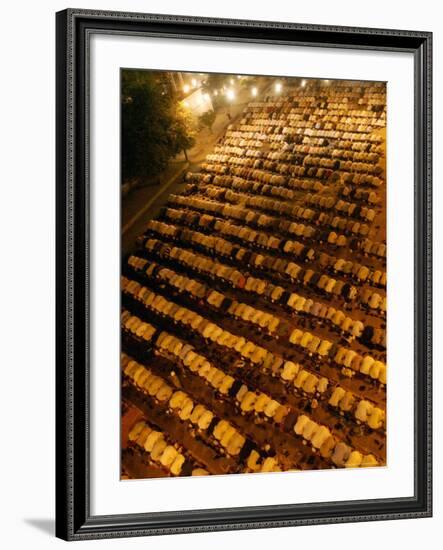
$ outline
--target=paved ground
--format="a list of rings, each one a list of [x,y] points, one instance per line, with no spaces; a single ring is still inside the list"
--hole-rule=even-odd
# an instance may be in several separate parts
[[[183,185],[182,181],[182,177],[189,165],[185,160],[173,161],[162,176],[160,185],[151,186],[145,187],[135,190],[122,200],[122,211],[121,215],[122,233],[121,250],[123,255],[133,250],[135,245],[135,240],[143,231],[147,220],[157,215],[162,206],[167,200],[170,193],[179,193]]]

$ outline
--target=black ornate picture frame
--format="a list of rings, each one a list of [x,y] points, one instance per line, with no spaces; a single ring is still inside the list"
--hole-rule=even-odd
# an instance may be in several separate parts
[[[57,133],[56,160],[56,255],[56,291],[57,295],[56,320],[56,536],[66,540],[74,540],[289,526],[429,517],[432,513],[431,413],[432,295],[431,183],[432,99],[432,33],[425,32],[202,18],[68,9],[57,14],[56,57],[57,81],[56,129]],[[89,424],[90,407],[89,322],[89,185],[89,40],[94,33],[185,38],[195,40],[211,40],[359,49],[414,53],[415,109],[415,316],[414,469],[415,489],[413,497],[287,505],[258,505],[253,507],[99,516],[90,513]]]

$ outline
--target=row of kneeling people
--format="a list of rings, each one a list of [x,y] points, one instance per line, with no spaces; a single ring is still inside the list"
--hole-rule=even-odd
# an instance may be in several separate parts
[[[317,225],[330,226],[330,229],[336,229],[364,236],[368,235],[370,229],[368,225],[329,214],[320,212],[308,207],[296,204],[288,204],[284,207],[279,205],[278,201],[248,193],[241,193],[211,186],[207,186],[206,195],[197,194],[201,189],[188,187],[186,195],[170,195],[169,204],[178,204],[200,210],[212,212],[225,217],[230,217],[260,228],[266,228],[310,238],[317,238],[324,233],[323,240],[329,237],[327,230],[323,230],[285,219],[254,211],[244,206],[254,203],[262,209],[270,209],[302,220],[315,222]],[[355,214],[343,212],[347,215],[364,219],[370,223],[375,219],[376,212],[372,209],[364,207],[356,207]],[[342,200],[338,207],[345,209],[346,205]],[[216,202],[227,198],[229,203]],[[337,236],[338,241],[341,235]]]
[[[375,163],[379,161],[379,155],[374,153],[337,148],[295,143],[282,149],[265,152],[258,149],[249,149],[244,153],[240,147],[230,152],[235,155],[259,158],[278,162],[302,164],[307,156],[332,160],[332,164],[327,163],[326,166],[338,169],[350,166],[352,172],[352,165],[346,164],[341,162],[347,161],[353,163]],[[226,146],[226,154],[227,158],[222,161],[229,162],[229,146]],[[223,147],[219,146],[217,150],[217,154],[225,154]],[[339,164],[335,164],[336,159],[340,161]],[[355,171],[363,171],[359,169]]]
[[[179,411],[179,417],[183,420],[188,420],[203,430],[208,430],[209,434],[213,436],[228,453],[234,456],[239,455],[244,449],[242,459],[257,465],[260,456],[255,450],[246,458],[251,446],[244,450],[246,439],[226,420],[218,419],[205,407],[199,404],[195,405],[192,400],[187,394],[180,390],[173,392],[168,392],[170,409]],[[331,435],[330,430],[326,427],[318,424],[310,419],[305,415],[300,415],[294,427],[294,432],[308,441],[326,457],[330,458],[338,466],[353,466],[376,465],[377,462],[371,454],[366,460],[362,454],[348,447],[343,448],[343,444]],[[179,475],[186,459],[184,454],[179,452],[179,447],[168,444],[163,434],[149,427],[145,429],[145,423],[139,423],[130,431],[129,440],[134,441],[150,454],[151,459],[165,467],[174,475]],[[133,379],[138,386],[146,389],[151,387],[149,378],[159,379],[142,366],[123,354],[123,367],[126,375]],[[371,419],[376,416],[380,425],[384,420],[384,412],[365,401],[361,401],[357,408],[356,417],[371,424]],[[279,465],[275,461],[268,462],[261,457],[262,466],[261,471],[280,471]],[[261,397],[251,392],[245,392],[244,398],[259,404]],[[337,389],[331,399],[339,400],[336,395]],[[252,471],[260,471],[253,467]]]
[[[307,349],[310,353],[322,356],[329,356],[336,364],[351,370],[355,373],[358,372],[382,383],[386,385],[387,370],[385,364],[369,355],[363,355],[353,350],[319,337],[309,332],[296,328],[289,337],[289,341],[295,345]]]
[[[289,413],[288,407],[280,403],[262,391],[251,391],[247,385],[210,363],[204,355],[196,351],[194,347],[175,336],[164,331],[159,336],[155,344],[160,354],[180,362],[193,373],[204,379],[208,385],[218,392],[222,396],[232,398],[242,414],[253,414],[280,424]]]
[[[245,385],[235,385],[234,378],[211,366],[203,357],[196,353],[192,347],[181,344],[179,340],[167,333],[162,333],[155,344],[175,355],[179,352],[184,364],[189,367],[191,371],[197,372],[223,394],[227,396],[233,385],[240,408],[244,412],[262,412],[279,423],[287,413],[287,409],[265,394],[249,391]],[[369,401],[355,399],[353,395],[340,387],[336,387],[330,397],[329,404],[344,411],[350,411],[354,408],[355,418],[359,421],[366,422],[371,428],[376,429],[381,428],[385,419],[384,411],[374,406]],[[282,380],[293,383],[297,389],[301,389],[308,394],[316,392],[321,395],[325,392],[328,386],[328,378],[320,378],[312,373],[301,368],[299,364],[279,359],[279,373]],[[160,400],[166,400],[172,395],[172,389],[166,385],[162,379],[153,375],[133,362],[128,367],[126,374],[133,376],[138,385],[146,385],[145,389]],[[360,358],[361,372],[368,374],[373,378],[383,370],[386,377],[385,365],[368,356]],[[244,358],[251,358],[259,347],[252,344],[242,338],[237,338],[235,343],[243,345],[238,349]],[[356,356],[355,352],[351,352],[352,360],[348,361],[350,351],[339,347],[335,360],[340,364],[339,354],[345,353],[343,363],[350,367],[356,368],[352,361]],[[219,342],[215,334],[217,327],[210,322],[204,327],[209,330],[206,337],[213,341]],[[192,400],[179,418],[187,419],[192,410]],[[275,376],[277,370],[269,364]],[[271,353],[268,357],[280,359]],[[303,346],[303,338],[310,333],[304,333],[301,343]],[[223,336],[223,331],[219,331],[219,336]],[[225,339],[223,345],[228,344]],[[304,344],[310,344],[307,340]]]
[[[157,466],[163,467],[172,475],[177,476],[184,473],[183,468],[186,461],[187,463],[189,474],[197,475],[201,472],[192,473],[198,468],[192,466],[192,462],[186,458],[185,452],[182,447],[169,441],[168,437],[160,431],[155,429],[145,421],[139,421],[132,427],[128,437],[129,441],[141,448]]]
[[[282,333],[287,332],[280,328],[282,324],[289,324],[278,317],[228,297],[221,291],[214,290],[211,285],[206,284],[172,270],[154,262],[133,255],[128,258],[128,265],[137,272],[143,272],[149,278],[167,282],[180,292],[186,292],[196,299],[206,299],[210,305],[224,312],[255,324],[271,333]],[[384,345],[386,337],[384,329],[373,328],[369,325],[365,326],[362,321],[353,319],[341,310],[295,293],[285,294],[284,287],[272,287],[263,297],[272,304],[278,304],[300,315],[311,316],[328,323],[354,338],[358,338],[369,344]]]
[[[127,263],[137,271],[144,271],[147,277],[167,282],[181,292],[186,292],[197,300],[206,299],[210,305],[234,317],[256,325],[270,333],[277,333],[281,336],[290,334],[292,330],[290,323],[276,316],[233,299],[229,298],[219,291],[214,290],[203,283],[175,272],[168,268],[162,267],[154,262],[149,262],[145,259],[132,256]],[[271,299],[272,303],[278,303],[299,314],[307,314],[328,322],[353,338],[358,338],[364,343],[386,347],[386,334],[383,329],[375,328],[369,325],[365,327],[362,321],[353,319],[340,310],[328,305],[319,303],[294,293],[285,296],[283,287],[275,287],[269,296],[264,296]],[[139,290],[140,284],[134,281],[130,282],[124,277],[123,288],[130,290],[132,284],[133,290]]]
[[[359,289],[347,282],[335,279],[324,273],[305,268],[287,259],[279,257],[263,255],[241,247],[236,247],[234,243],[224,239],[163,223],[152,219],[148,225],[148,233],[152,233],[167,237],[182,243],[193,243],[211,251],[236,260],[243,266],[263,270],[269,270],[289,277],[291,281],[296,282],[315,289],[322,294],[333,295],[349,300],[359,299],[367,308],[383,314],[386,310],[386,297],[370,288]],[[223,265],[211,258],[199,256],[200,266],[196,264],[195,269],[202,270],[230,280],[234,286],[248,290],[256,285],[260,294],[264,294],[267,286],[266,281],[242,274],[238,268]],[[351,267],[351,272],[357,267],[356,279],[361,282],[365,281],[384,286],[386,279],[386,273],[378,270],[370,273],[368,268],[357,263]],[[313,254],[313,250],[300,243],[291,242],[291,253],[300,256],[301,260],[306,260],[306,254]],[[188,263],[187,258],[196,257],[192,251],[177,249],[178,261],[182,255],[184,263]],[[159,250],[156,239],[145,238],[144,243],[145,248],[149,250]],[[349,265],[344,262],[337,261],[337,272],[345,274]],[[324,255],[324,259],[329,263],[329,256]]]
[[[294,255],[305,261],[312,261],[315,257],[315,251],[307,245],[268,231],[263,231],[249,226],[266,223],[266,216],[243,209],[210,201],[204,201],[186,198],[185,200],[180,199],[179,207],[184,205],[185,209],[166,207],[161,211],[161,218],[178,225],[174,225],[158,220],[150,220],[145,229],[169,237],[186,236],[186,229],[179,226],[188,226],[211,233],[216,232],[235,240],[244,241],[245,244],[272,251]],[[322,231],[300,222],[281,221],[279,225],[279,231],[307,240],[314,240],[318,243],[328,243],[337,248],[341,248],[352,243],[342,234],[338,234],[334,231],[326,230]],[[249,225],[238,224],[212,214],[200,213],[194,209],[203,209],[213,211],[218,207],[222,210],[222,215],[229,216],[237,221],[241,221],[245,223],[249,221]],[[350,262],[350,266],[359,265],[355,274],[359,279],[358,273],[361,265]],[[234,248],[236,244],[226,240],[227,247]],[[365,281],[370,273],[369,268],[365,268]],[[185,203],[192,204],[192,209],[188,209]],[[362,246],[361,242],[356,239],[356,246]],[[243,220],[243,213],[250,219]],[[201,233],[202,239],[206,237],[205,233]],[[331,258],[328,254],[323,258]],[[333,262],[328,260],[327,265]],[[240,220],[236,216],[242,216]],[[334,263],[339,259],[334,259]],[[171,200],[175,201],[176,197]]]
[[[353,117],[347,116],[342,116],[336,113],[328,113],[325,109],[317,112],[307,108],[298,110],[292,109],[290,113],[274,113],[269,117],[268,113],[246,111],[236,127],[242,131],[262,131],[276,133],[281,133],[286,128],[290,127],[301,128],[312,128],[330,130],[337,130],[367,133],[371,132],[374,126],[385,127],[385,119],[373,113],[371,117],[357,116]]]
[[[234,315],[253,322],[272,333],[276,331],[281,323],[278,317],[262,311],[227,297],[222,293],[211,289],[202,283],[166,268],[162,269],[153,262],[147,268],[148,260],[140,259],[133,256],[129,260],[129,264],[138,270],[146,270],[147,277],[152,277],[155,272],[155,277],[167,281],[180,291],[185,290],[198,299],[207,297],[209,303],[214,306]],[[298,313],[311,315],[330,322],[334,326],[340,329],[344,333],[348,333],[355,338],[360,338],[365,342],[385,346],[386,342],[386,335],[384,330],[377,328],[366,330],[362,321],[353,319],[340,310],[305,297],[293,292],[287,296],[283,287],[275,287],[271,292],[266,293],[264,297],[271,298],[271,303],[279,303]]]
[[[328,401],[328,403],[331,407],[340,409],[343,412],[353,413],[357,422],[366,424],[372,429],[377,430],[381,428],[386,428],[386,415],[384,410],[365,399],[359,399],[351,392],[346,390],[340,386],[336,386],[332,392]]]
[[[274,142],[270,144],[270,150],[286,152],[300,151],[296,148],[309,146],[317,148],[310,151],[321,154],[324,150],[327,155],[331,148],[341,152],[363,152],[382,156],[384,152],[383,146],[380,142],[348,141],[340,139],[331,140],[327,138],[308,135],[300,134],[281,144]],[[247,146],[259,149],[263,146],[263,142],[258,141],[252,142]],[[222,146],[221,142],[218,146]]]
[[[360,401],[351,393],[338,386],[333,390],[328,403],[334,407],[338,407],[343,411],[355,410],[355,418],[360,421],[365,422],[373,429],[377,429],[382,426],[385,418],[384,412],[367,401]],[[302,389],[306,394],[318,393],[323,395],[328,386],[328,379],[324,377],[319,377],[304,369],[298,364],[288,361],[281,361],[279,373],[282,380],[292,383],[298,389]],[[161,378],[154,375],[133,361],[131,363],[125,355],[122,365],[127,367],[126,374],[130,376],[151,395],[162,401],[167,400],[171,397],[173,391]],[[277,411],[279,404],[264,394],[259,395],[244,390],[242,395],[238,394],[240,408],[244,411],[250,411],[253,407],[256,412],[264,411],[270,417],[273,410]],[[198,368],[202,375],[210,374],[210,370],[193,350],[189,349],[183,359],[194,371]],[[372,358],[367,356],[361,362],[361,370],[372,377],[385,366],[377,362]],[[234,378],[219,371],[211,379],[216,382],[215,378],[220,378],[219,388],[223,388],[222,393],[226,394],[232,386]],[[169,337],[169,342],[165,341],[168,335],[164,335],[159,341],[158,345],[164,344],[168,345],[167,350],[172,351],[178,345],[174,338]],[[192,401],[187,406],[179,415],[182,420],[187,419],[192,411]],[[351,366],[353,360],[346,362],[349,357],[345,356],[344,364]],[[344,351],[340,348],[337,353]],[[243,357],[247,357],[246,350]],[[214,335],[213,330],[209,336]],[[190,357],[186,358],[189,353]]]
[[[319,242],[327,242],[335,247],[341,247],[345,242],[351,249],[362,248],[361,240],[352,237],[348,239],[345,234],[349,232],[362,238],[369,234],[370,228],[367,224],[334,215],[330,213],[321,212],[295,204],[289,204],[285,207],[280,206],[279,202],[269,198],[246,193],[221,189],[208,185],[207,196],[199,194],[200,189],[188,187],[185,195],[170,195],[168,203],[171,209],[171,216],[175,216],[171,205],[178,205],[188,209],[212,213],[217,217],[232,218],[254,228],[263,229],[274,231],[270,236],[277,239],[277,233],[299,236],[305,239],[314,239]],[[188,224],[204,225],[196,212],[186,212],[190,217]],[[273,216],[258,210],[271,210],[277,213],[284,213],[290,218],[295,218],[299,221]],[[265,246],[267,241],[262,234],[258,239],[260,246]],[[183,220],[184,215],[176,212],[176,220]],[[362,216],[369,215],[364,206],[360,211]],[[317,227],[306,225],[305,221],[314,222]],[[251,231],[248,227],[243,226],[238,230]],[[282,247],[281,239],[278,246],[274,243],[274,248]],[[165,216],[166,208],[161,211],[160,216]],[[222,222],[215,219],[214,224]],[[244,206],[252,206],[252,209]],[[324,229],[319,228],[320,224]]]
[[[153,385],[160,384],[160,388],[154,395],[160,401],[165,403],[169,410],[175,414],[181,421],[188,422],[209,435],[214,435],[215,439],[228,454],[235,456],[239,454],[246,441],[245,437],[233,426],[226,421],[219,418],[205,406],[197,402],[189,395],[181,390],[175,390],[165,382],[162,378],[155,375],[151,371],[123,353],[122,362],[122,367],[126,376],[140,389],[152,395],[156,389],[152,389]]]
[[[342,298],[347,301],[352,301],[358,298],[365,307],[383,314],[386,310],[386,297],[370,288],[361,289],[361,297],[359,290],[348,282],[341,281],[311,269],[306,269],[295,263],[285,259],[255,253],[241,247],[236,247],[231,243],[220,238],[195,232],[188,230],[180,231],[178,239],[177,230],[174,226],[168,226],[166,235],[181,242],[200,246],[208,250],[236,260],[241,266],[275,272],[292,281],[314,289],[321,294]],[[287,295],[288,299],[291,293],[272,281],[267,274],[265,279],[253,277],[247,270],[243,275],[239,268],[224,264],[212,258],[178,246],[170,246],[157,239],[147,236],[142,241],[145,249],[162,257],[168,257],[197,271],[212,277],[220,278],[236,288],[264,296],[274,292]],[[165,235],[160,225],[159,235]],[[155,232],[151,225],[151,232]]]
[[[235,164],[234,159],[245,158],[261,159],[263,162],[268,161],[274,161],[274,169],[281,165],[275,163],[276,160],[280,163],[300,164],[304,164],[304,158],[309,155],[313,157],[346,161],[361,163],[377,163],[380,158],[380,153],[361,151],[354,151],[343,148],[336,148],[299,143],[291,144],[267,151],[263,147],[261,142],[259,148],[246,148],[225,144],[220,144],[215,146],[213,152],[206,155],[206,162],[225,162]],[[345,168],[353,165],[341,164],[326,165],[331,166],[337,169],[341,167]],[[363,170],[356,170],[360,172]]]
[[[277,214],[283,214],[288,217],[306,221],[315,222],[317,226],[328,226],[332,229],[360,236],[368,235],[370,228],[367,224],[335,215],[334,212],[325,212],[317,208],[310,208],[298,203],[285,202],[265,196],[254,192],[255,187],[260,191],[267,186],[246,181],[237,185],[232,189],[209,184],[204,189],[194,184],[187,185],[182,195],[171,195],[168,202],[184,203],[191,197],[198,194],[201,200],[205,195],[208,199],[219,200],[225,200],[236,205],[249,206]],[[257,223],[261,217],[261,223],[276,224],[287,232],[291,227],[291,223],[294,228],[298,225],[289,220],[273,218],[264,214],[247,210],[247,215]],[[343,212],[350,217],[358,217],[371,223],[375,219],[376,212],[372,209],[362,206],[355,205],[355,209],[350,207],[351,213]],[[339,208],[347,209],[347,205],[343,201],[339,204]],[[269,190],[279,191],[280,187],[273,187]],[[336,199],[332,201],[331,208],[335,205]]]
[[[287,408],[274,399],[263,393],[252,392],[244,385],[238,385],[233,377],[210,364],[204,357],[196,352],[192,346],[183,344],[173,336],[167,333],[161,333],[153,346],[163,349],[174,356],[179,356],[185,366],[202,377],[223,395],[231,395],[231,387],[235,393],[235,397],[242,412],[250,412],[261,413],[277,422],[281,422],[288,412]],[[266,372],[271,372],[273,376],[279,376],[283,381],[293,383],[294,387],[308,394],[321,394],[326,391],[328,384],[328,378],[317,376],[303,369],[297,364],[290,361],[286,361],[279,355],[271,352],[242,337],[238,337],[203,319],[199,316],[192,316],[193,320],[199,321],[195,328],[196,332],[200,332],[204,338],[228,349],[239,353],[243,359],[260,366]],[[181,322],[185,324],[189,322],[184,311],[182,318],[178,321],[174,318],[175,322]],[[158,302],[156,306],[158,311],[163,310]],[[179,308],[176,312],[180,312],[185,308]]]
[[[205,184],[212,183],[217,186],[226,188],[230,190],[237,190],[252,193],[258,196],[276,196],[282,199],[293,200],[296,196],[294,191],[300,187],[299,181],[306,182],[310,189],[314,188],[317,190],[323,189],[322,183],[312,180],[300,180],[297,178],[290,178],[283,184],[256,181],[240,176],[242,175],[228,174],[218,175],[205,172],[189,173],[185,176],[185,181],[191,184]],[[186,187],[184,195],[197,191],[197,187]],[[312,181],[312,188],[310,183]]]
[[[190,422],[201,430],[207,430],[209,435],[213,435],[228,454],[235,456],[240,454],[247,440],[229,422],[218,418],[204,406],[195,403],[191,397],[181,390],[174,390],[163,380],[125,354],[122,354],[122,367],[126,375],[138,386],[161,401],[168,401],[168,407],[176,413],[181,420]],[[366,422],[372,429],[378,429],[384,425],[385,419],[385,412],[366,400],[361,400],[355,406],[355,398],[348,392],[337,386],[329,399],[329,404],[335,407],[342,404],[340,408],[344,411],[348,411],[354,406],[356,420]],[[279,406],[263,393],[251,392],[243,384],[238,391],[236,396],[243,411],[264,412],[267,416],[271,416],[271,410]],[[313,446],[319,449],[331,435],[330,430],[311,421],[305,424],[305,420],[301,421],[300,417],[294,427],[294,431],[299,435],[303,435],[312,442]],[[306,433],[309,425],[310,438]],[[243,452],[243,459],[247,456]]]
[[[289,178],[284,185],[259,182],[236,175],[214,175],[200,172],[198,177],[190,176],[187,181],[195,184],[208,183],[212,181],[214,185],[232,190],[249,193],[262,198],[269,196],[278,198],[281,200],[294,200],[296,197],[296,190],[301,188],[319,191],[323,189],[323,185],[317,180],[302,179],[296,178]],[[201,190],[194,187],[187,187],[184,194],[188,194]],[[210,177],[209,182],[206,176]]]
[[[129,311],[125,310],[121,313],[121,323],[125,330],[131,333],[136,337],[141,338],[147,342],[151,342],[156,332],[156,328],[152,325],[148,323],[143,321],[137,317],[132,315]]]
[[[179,238],[177,232],[170,230],[171,226],[163,232],[165,224],[160,225],[161,221],[150,225],[150,231],[157,234],[174,238],[181,243],[192,243],[208,250],[236,260],[243,267],[253,267],[272,271],[288,277],[291,281],[315,288],[322,293],[342,297],[346,300],[355,300],[358,295],[358,290],[350,284],[309,269],[305,269],[289,260],[255,253],[242,247],[236,247],[229,241],[189,230],[180,231]],[[178,247],[174,247],[162,250],[162,241],[148,237],[144,242],[144,247],[149,250],[165,256],[169,252],[171,258],[188,265],[192,265],[193,269],[227,280],[235,287],[263,295],[271,282],[251,276],[247,272],[243,275],[239,268],[225,265],[210,257],[197,254],[189,250]],[[193,264],[194,259],[197,263]]]
[[[373,467],[379,464],[376,458],[372,454],[366,455],[344,443],[344,442],[334,437],[328,428],[317,423],[304,414],[299,416],[297,422],[294,427],[294,432],[312,445],[325,458],[329,459],[338,467]]]
[[[326,180],[332,179],[336,180],[340,178],[340,173],[330,168],[318,166],[292,165],[289,167],[284,167],[285,176],[269,172],[264,172],[270,176],[263,178],[262,182],[277,186],[275,182],[279,181],[281,177],[299,177],[314,178]],[[253,167],[212,163],[205,162],[200,165],[201,171],[209,173],[213,173],[216,175],[232,175],[250,179],[250,172],[258,170],[258,167],[254,168]],[[375,178],[370,174],[361,174],[361,183],[368,182],[368,178]],[[291,198],[293,194],[284,197]],[[355,174],[355,176],[359,176],[360,174]]]
[[[228,217],[252,225],[260,225],[261,228],[266,229],[267,216],[235,205],[221,203],[211,200],[206,200],[195,197],[179,198],[175,196],[170,200],[179,201],[182,206],[190,209],[183,210],[171,208],[165,208],[160,214],[176,222],[182,222],[187,225],[203,227],[218,231],[223,234],[237,237],[241,240],[254,244],[260,247],[276,250],[281,249],[286,241],[281,237],[272,232],[265,232],[243,224],[234,223],[218,216]],[[311,226],[306,224],[288,221],[279,223],[287,232],[308,240],[322,237],[322,232]],[[150,224],[154,226],[160,223],[156,220],[151,220],[146,227],[150,228]],[[331,232],[325,231],[323,239],[329,239]],[[347,238],[341,235],[336,237],[336,243],[339,237]],[[208,211],[217,215],[207,215]],[[204,210],[204,214],[195,210]]]
[[[323,196],[318,194],[314,195],[308,194],[304,199],[305,203],[324,209],[333,209],[350,217],[361,218],[371,222],[375,220],[376,212],[373,208],[362,207],[354,203],[352,203],[338,199],[334,196]]]
[[[268,126],[284,127],[294,123],[302,124],[308,128],[324,128],[324,124],[333,123],[332,129],[344,131],[352,131],[371,134],[373,126],[386,126],[386,116],[384,110],[377,108],[366,111],[361,104],[359,109],[354,105],[352,110],[348,111],[349,105],[333,103],[325,101],[321,104],[312,97],[304,100],[299,98],[295,101],[287,96],[281,101],[275,101],[271,100],[265,103],[262,108],[254,103],[249,103],[243,111],[242,117],[237,124],[232,123],[227,127],[230,129],[250,125],[267,127]],[[370,137],[375,141],[381,138],[375,134]]]
[[[265,133],[262,127],[249,126],[249,130],[241,130],[240,128],[230,129],[228,128],[225,134],[226,138],[257,140],[265,141],[266,140],[283,141],[287,140],[289,136],[297,136],[299,135],[320,138],[325,138],[329,140],[337,140],[355,142],[362,142],[366,144],[371,143],[380,143],[381,139],[370,132],[362,131],[348,130],[344,128],[337,129],[331,128],[316,128],[312,125],[301,124],[294,128],[288,127],[282,128],[282,132]]]
[[[257,167],[230,165],[222,164],[214,162],[205,162],[200,165],[202,176],[212,176],[214,179],[223,177],[226,178],[237,176],[249,180],[275,186],[287,186],[291,179],[296,178],[316,178],[318,185],[323,185],[317,180],[326,180],[331,179],[335,181],[339,180],[345,183],[355,186],[364,186],[379,187],[384,184],[384,178],[373,174],[344,170],[340,172],[328,167],[317,166],[295,165],[289,166],[285,164],[281,174],[261,169]],[[284,198],[294,198],[293,193]]]
[[[235,165],[266,170],[280,174],[290,174],[295,165],[310,167],[319,167],[326,168],[337,171],[341,170],[345,171],[378,175],[382,173],[382,167],[368,162],[325,157],[310,155],[303,156],[302,154],[292,155],[283,160],[277,160],[277,154],[271,154],[266,157],[260,157],[257,154],[253,155],[239,156],[220,153],[211,153],[206,156],[206,164],[211,165]],[[361,158],[367,155],[360,152]]]
[[[163,467],[167,472],[175,476],[203,476],[212,473],[196,464],[192,458],[187,458],[183,453],[187,452],[177,445],[168,444],[167,436],[161,432],[155,429],[145,421],[139,421],[132,428],[129,434],[129,441],[144,451],[156,465]],[[253,445],[250,452],[245,458],[245,467],[244,471],[251,472],[277,472],[282,470],[276,457],[268,456],[264,456]],[[224,425],[224,421],[220,421],[218,428],[214,428],[214,436],[217,429],[217,435],[221,440],[226,439],[230,432],[230,428]]]
[[[122,289],[135,296],[147,306],[162,315],[189,326],[202,337],[229,349],[237,351],[241,356],[255,364],[264,364],[268,355],[274,356],[266,349],[241,336],[236,335],[229,332],[195,312],[168,300],[164,296],[157,294],[139,283],[122,277]],[[331,341],[319,337],[309,332],[298,329],[293,329],[289,336],[289,342],[304,349],[310,353],[323,357],[329,357],[337,364],[372,378],[386,385],[386,365],[368,355],[364,356],[351,349],[340,346]]]
[[[320,102],[334,106],[338,104],[343,106],[343,108],[349,108],[349,104],[367,105],[372,105],[374,101],[384,104],[386,96],[386,88],[384,84],[373,83],[369,84],[362,84],[354,82],[344,81],[335,81],[333,86],[319,86],[319,81],[316,79],[311,80],[307,79],[301,89],[295,82],[294,86],[289,85],[285,92],[284,98],[283,96],[268,95],[263,98],[250,103],[250,108],[257,108],[260,110],[268,105],[274,106],[286,103],[301,105],[308,105],[312,104],[316,105]],[[366,109],[370,111],[373,109]]]
[[[227,135],[250,134],[280,134],[303,133],[314,135],[326,135],[331,138],[338,139],[342,138],[344,139],[369,141],[373,129],[370,124],[350,124],[338,122],[324,121],[319,122],[311,119],[309,120],[295,120],[292,124],[286,120],[280,120],[278,125],[272,125],[254,124],[252,119],[249,124],[239,124],[232,130],[228,129]]]
[[[385,112],[377,110],[353,109],[348,109],[344,106],[330,105],[326,103],[321,106],[309,104],[305,105],[295,105],[291,100],[277,104],[277,109],[270,113],[265,109],[256,108],[256,106],[246,106],[243,112],[240,120],[240,124],[246,124],[251,123],[265,125],[278,126],[288,121],[320,121],[354,124],[359,122],[369,125],[378,123],[382,126],[385,122]]]
[[[368,203],[374,205],[381,202],[381,197],[377,192],[373,191],[369,191],[364,189],[351,187],[344,184],[340,191],[341,195],[346,198],[350,197],[349,198]]]
[[[331,130],[335,130],[345,132],[356,132],[366,134],[371,133],[375,127],[384,127],[386,123],[383,113],[378,113],[372,112],[371,116],[345,116],[345,112],[329,112],[325,109],[321,109],[316,111],[308,107],[304,108],[292,108],[290,112],[286,112],[282,109],[271,114],[261,111],[247,111],[243,113],[244,117],[239,120],[237,127],[244,131],[253,131],[260,128],[274,130],[274,132],[280,132],[286,128],[291,127],[301,128],[299,127]]]
[[[247,106],[248,111],[261,113],[266,112],[270,108],[282,108],[290,112],[306,108],[308,113],[314,110],[329,112],[341,112],[371,116],[381,111],[382,115],[384,110],[378,108],[386,106],[386,89],[381,87],[377,88],[360,87],[355,84],[345,86],[340,82],[335,82],[333,87],[319,87],[314,85],[308,80],[302,88],[295,86],[285,86],[285,95],[268,95],[257,101],[251,101]]]

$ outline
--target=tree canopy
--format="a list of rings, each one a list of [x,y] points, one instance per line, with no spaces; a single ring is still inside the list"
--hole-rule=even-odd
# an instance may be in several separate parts
[[[193,146],[195,142],[191,116],[179,103],[173,95],[167,83],[165,73],[158,73],[146,71],[126,70],[122,72],[121,109],[121,131],[122,183],[135,178],[148,178],[158,176],[166,167],[169,161],[180,152]]]

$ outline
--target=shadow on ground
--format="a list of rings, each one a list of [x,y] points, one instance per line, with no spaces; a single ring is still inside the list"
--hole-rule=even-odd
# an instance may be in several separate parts
[[[55,520],[46,518],[25,518],[24,521],[27,524],[45,533],[53,536],[55,533]]]

